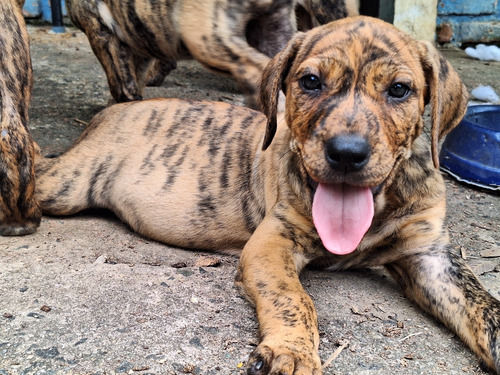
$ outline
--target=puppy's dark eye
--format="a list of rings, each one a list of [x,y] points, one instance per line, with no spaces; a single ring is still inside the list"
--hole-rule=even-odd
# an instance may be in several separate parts
[[[310,74],[303,76],[300,80],[300,84],[302,88],[308,91],[319,91],[322,89],[322,85],[320,80],[318,76],[311,74]]]
[[[388,93],[388,95],[395,98],[402,98],[406,97],[409,93],[410,91],[410,87],[405,84],[401,83],[395,83],[389,88]]]

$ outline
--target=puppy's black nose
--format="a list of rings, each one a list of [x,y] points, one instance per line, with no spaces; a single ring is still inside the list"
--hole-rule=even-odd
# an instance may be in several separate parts
[[[367,140],[359,135],[351,134],[344,134],[330,138],[325,144],[325,149],[326,159],[332,168],[345,173],[357,171],[363,168],[367,163],[369,161],[371,149]]]

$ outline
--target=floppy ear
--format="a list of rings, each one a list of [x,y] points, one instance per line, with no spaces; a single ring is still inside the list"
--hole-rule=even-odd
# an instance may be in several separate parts
[[[280,89],[286,94],[285,81],[293,63],[298,50],[306,34],[300,32],[295,34],[294,38],[289,42],[283,50],[272,58],[264,70],[259,83],[259,96],[260,108],[267,118],[267,125],[266,132],[262,148],[264,151],[270,145],[277,129],[277,114],[278,102]]]
[[[421,58],[422,63],[426,77],[428,88],[426,96],[426,104],[430,102],[432,111],[431,114],[431,148],[434,167],[439,168],[438,149],[438,144],[440,139],[456,126],[460,122],[466,111],[469,96],[467,89],[456,72],[451,65],[436,49],[431,43],[425,42],[420,42]]]

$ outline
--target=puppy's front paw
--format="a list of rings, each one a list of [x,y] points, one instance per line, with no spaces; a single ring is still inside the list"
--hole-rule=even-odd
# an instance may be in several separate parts
[[[279,344],[272,346],[272,344],[265,341],[260,344],[250,356],[248,363],[247,370],[248,375],[321,375],[321,363],[318,355],[316,351],[305,346],[296,343],[292,343],[281,340]]]

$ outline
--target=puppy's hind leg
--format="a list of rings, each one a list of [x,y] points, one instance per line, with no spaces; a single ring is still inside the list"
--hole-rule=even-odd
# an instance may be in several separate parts
[[[90,158],[82,164],[81,159],[72,158],[71,151],[59,157],[49,158],[37,157],[35,163],[35,171],[37,180],[36,189],[36,196],[40,203],[43,213],[53,215],[71,215],[88,208],[95,207],[95,193],[92,188],[98,180],[98,175],[103,171],[104,165],[96,165],[94,161]]]

